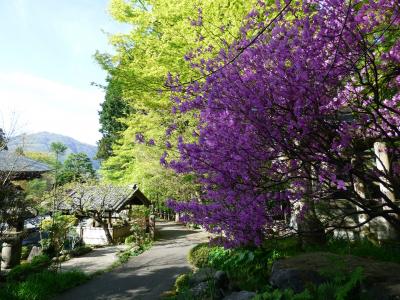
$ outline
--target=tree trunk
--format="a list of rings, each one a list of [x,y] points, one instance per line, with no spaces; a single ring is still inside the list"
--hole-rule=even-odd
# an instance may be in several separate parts
[[[305,208],[305,212],[297,217],[298,232],[301,240],[302,247],[324,245],[327,240],[324,226],[318,217],[316,211],[314,200],[309,198],[313,193],[313,183],[311,179],[306,183],[305,192],[305,196],[301,204],[300,211]],[[306,173],[310,174],[309,178],[313,178],[311,175],[313,172],[311,167],[306,169]]]
[[[99,222],[103,229],[105,233],[107,239],[107,243],[109,244],[113,244],[113,239],[111,234],[110,233],[107,221],[99,220],[96,221]]]
[[[298,217],[298,231],[301,242],[303,248],[309,246],[318,246],[326,244],[326,235],[325,230],[322,223],[316,216],[311,213],[306,212],[303,217]]]

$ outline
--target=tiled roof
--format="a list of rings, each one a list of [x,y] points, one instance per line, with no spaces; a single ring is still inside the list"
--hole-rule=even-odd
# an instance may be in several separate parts
[[[0,172],[21,173],[33,173],[31,172],[42,173],[50,171],[52,170],[48,165],[31,159],[20,155],[15,154],[15,153],[3,150],[4,151],[0,151]]]
[[[63,203],[59,208],[63,210],[76,211],[97,211],[95,210],[114,211],[118,212],[123,209],[125,205],[131,204],[144,205],[149,206],[150,202],[140,191],[137,185],[126,186],[104,185],[85,187],[85,189],[81,191],[71,191],[70,198],[72,199],[72,203]]]

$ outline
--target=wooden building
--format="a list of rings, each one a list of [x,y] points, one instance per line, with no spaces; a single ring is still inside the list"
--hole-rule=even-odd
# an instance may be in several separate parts
[[[7,269],[19,264],[21,251],[21,244],[24,233],[24,220],[33,216],[32,209],[26,205],[22,190],[15,182],[21,180],[30,180],[35,178],[39,178],[45,173],[52,170],[48,165],[2,149],[0,152],[0,188],[1,214],[0,225],[2,248],[2,258],[1,267]]]
[[[151,203],[136,185],[126,186],[104,185],[83,186],[81,190],[71,190],[68,201],[61,203],[58,209],[65,214],[73,214],[81,221],[77,228],[79,234],[85,244],[94,245],[104,245],[114,241],[122,239],[130,234],[130,226],[129,222],[121,222],[129,218],[129,212],[133,206],[142,205],[148,208]]]

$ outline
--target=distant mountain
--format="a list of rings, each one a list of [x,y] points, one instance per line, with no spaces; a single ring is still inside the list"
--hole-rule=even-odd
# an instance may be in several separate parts
[[[97,169],[99,168],[99,161],[94,160],[97,150],[97,146],[82,143],[70,137],[58,134],[46,132],[38,132],[40,133],[29,134],[25,134],[17,136],[11,139],[8,144],[8,149],[12,151],[19,147],[22,147],[24,151],[46,152],[50,152],[50,147],[51,143],[56,142],[60,142],[67,146],[68,148],[65,154],[60,160],[64,160],[70,153],[78,153],[82,152],[86,153],[93,163],[94,168]]]

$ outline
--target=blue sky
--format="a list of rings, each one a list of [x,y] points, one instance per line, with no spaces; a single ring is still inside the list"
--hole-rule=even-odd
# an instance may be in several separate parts
[[[0,0],[0,126],[12,131],[11,127],[15,127],[18,133],[30,133],[40,131],[48,131],[68,135],[83,142],[94,144],[100,138],[97,112],[104,97],[103,91],[90,85],[91,82],[103,83],[106,75],[92,58],[95,51],[111,52],[106,32],[110,33],[127,32],[128,26],[113,21],[107,12],[108,0]]]

